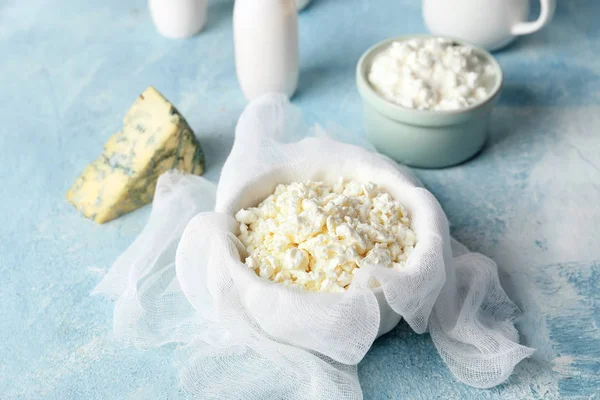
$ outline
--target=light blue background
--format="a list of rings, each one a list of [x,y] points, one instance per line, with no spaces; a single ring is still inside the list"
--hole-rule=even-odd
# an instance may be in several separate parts
[[[235,124],[245,103],[235,79],[231,27],[232,0],[210,0],[209,21],[203,34],[182,42],[162,38],[154,31],[144,1],[1,0],[0,13],[0,399],[116,399],[181,398],[169,348],[144,353],[112,342],[112,303],[88,295],[120,253],[131,243],[148,219],[148,207],[101,227],[81,217],[64,199],[65,192],[84,167],[99,154],[106,139],[120,127],[122,117],[138,94],[151,84],[159,89],[182,111],[202,141],[208,160],[207,177],[215,182],[232,143]],[[517,321],[525,343],[538,349],[533,359],[521,363],[506,385],[483,392],[456,382],[439,357],[428,335],[417,336],[404,324],[377,342],[360,366],[360,376],[366,399],[498,398],[507,399],[599,398],[600,386],[600,132],[600,2],[592,0],[560,0],[553,25],[497,54],[506,76],[506,89],[493,117],[490,142],[480,156],[465,165],[445,170],[415,171],[445,207],[454,235],[473,249],[493,257],[501,267],[503,284],[525,313]],[[300,17],[302,70],[299,92],[294,101],[312,119],[356,137],[363,135],[361,102],[354,86],[354,67],[361,53],[373,44],[391,36],[425,31],[418,0],[316,0]]]

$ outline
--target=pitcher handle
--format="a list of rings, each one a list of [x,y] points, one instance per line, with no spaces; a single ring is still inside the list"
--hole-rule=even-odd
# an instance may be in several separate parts
[[[515,25],[512,29],[512,34],[517,35],[524,35],[533,33],[539,30],[546,25],[551,21],[556,7],[556,0],[540,0],[541,6],[540,14],[539,18],[535,21],[529,22],[522,22]]]

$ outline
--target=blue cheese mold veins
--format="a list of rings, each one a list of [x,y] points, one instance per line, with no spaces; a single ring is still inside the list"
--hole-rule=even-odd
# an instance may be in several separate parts
[[[204,154],[201,146],[184,117],[154,87],[149,87],[139,97],[125,116],[122,129],[108,140],[100,157],[88,166],[67,193],[67,198],[82,214],[98,223],[105,223],[152,202],[158,177],[168,170],[173,169],[200,176],[204,171]]]

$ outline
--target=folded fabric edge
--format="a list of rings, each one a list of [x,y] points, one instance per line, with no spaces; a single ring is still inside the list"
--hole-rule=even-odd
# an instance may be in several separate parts
[[[186,225],[195,215],[201,212],[214,210],[216,195],[216,184],[200,176],[189,174],[176,170],[170,170],[159,176],[152,205],[152,211],[148,220],[143,229],[132,243],[117,259],[104,277],[91,292],[91,296],[99,295],[116,300],[125,292],[129,283],[134,260],[148,258],[143,251],[143,244],[150,238],[162,235],[162,233],[152,232],[153,225],[158,223],[164,210],[160,207],[168,206],[168,202],[191,200],[186,202],[191,208],[182,214],[175,213],[172,220],[166,222],[181,228],[181,232],[177,234],[175,240],[179,241]]]

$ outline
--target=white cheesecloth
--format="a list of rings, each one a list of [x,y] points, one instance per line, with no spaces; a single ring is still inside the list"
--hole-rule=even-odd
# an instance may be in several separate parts
[[[176,357],[181,383],[190,397],[204,399],[363,399],[356,368],[376,339],[380,325],[380,305],[369,283],[378,280],[388,305],[418,333],[429,331],[437,350],[457,379],[469,385],[488,389],[505,381],[518,363],[534,351],[521,345],[511,319],[518,310],[501,288],[495,263],[481,254],[472,253],[450,238],[447,218],[436,199],[406,169],[375,152],[328,138],[322,129],[305,127],[298,111],[283,95],[267,95],[251,103],[240,117],[233,148],[223,168],[218,187],[200,177],[171,172],[160,177],[149,222],[130,248],[119,258],[94,292],[116,299],[114,315],[114,336],[128,344],[145,349],[178,342]],[[418,242],[403,271],[373,265],[359,270],[347,293],[314,293],[264,280],[243,264],[245,250],[236,236],[240,226],[233,217],[239,209],[255,206],[274,191],[277,184],[309,180],[333,183],[341,176],[363,183],[374,181],[407,207]]]

